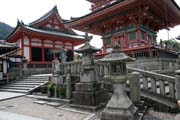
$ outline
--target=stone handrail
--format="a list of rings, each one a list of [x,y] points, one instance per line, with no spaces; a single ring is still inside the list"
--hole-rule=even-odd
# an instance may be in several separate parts
[[[134,72],[134,71],[138,72],[144,76],[149,76],[150,78],[150,76],[155,78],[161,80],[173,83],[175,83],[175,77],[173,77],[161,74],[155,73],[156,72],[147,71],[139,69],[128,67],[127,66],[127,71],[130,72]]]
[[[176,100],[175,97],[175,77],[173,77],[161,74],[155,73],[150,71],[146,71],[134,68],[127,67],[128,72],[138,72],[140,75],[140,86],[139,86],[141,90],[145,90],[144,91],[152,93],[159,96],[160,95],[167,98],[174,100]],[[133,80],[133,79],[134,78],[130,79]]]
[[[137,72],[140,74],[139,81],[140,79],[140,83],[139,86],[141,90],[158,95],[162,96],[169,99],[176,100],[175,93],[175,77],[173,77],[156,73],[150,71],[146,71],[139,69],[127,67],[127,71],[128,73]],[[74,61],[72,62],[67,62],[63,63],[64,73],[67,74],[67,69],[70,68],[71,70],[71,74],[77,76],[79,76],[82,69],[82,61]],[[108,73],[109,69],[109,65],[108,64],[100,63],[96,61],[95,62],[95,68],[97,75],[99,78],[103,78],[104,76],[110,74]],[[129,80],[133,80],[133,77],[132,79]],[[129,83],[128,81],[127,83]]]
[[[75,75],[79,76],[81,71],[82,63],[82,61],[70,61],[72,62],[67,62],[63,63],[63,65],[64,73],[67,74],[68,67],[71,71],[71,74],[77,76]],[[61,64],[60,63],[60,65],[61,65]]]

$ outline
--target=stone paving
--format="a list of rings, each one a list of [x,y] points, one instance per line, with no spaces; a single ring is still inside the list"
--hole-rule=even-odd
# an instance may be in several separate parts
[[[0,91],[0,101],[8,99],[17,97],[25,95],[25,94],[20,93],[6,92]]]
[[[103,110],[100,110],[95,113],[93,113],[81,110],[77,110],[69,107],[67,104],[61,103],[58,105],[56,103],[52,102],[46,102],[42,104],[39,104],[35,98],[31,98],[23,96],[24,97],[18,97],[17,96],[21,94],[11,93],[2,93],[2,95],[0,91],[0,100],[3,100],[3,98],[6,98],[6,100],[0,102],[0,120],[100,120],[100,112]],[[150,109],[144,117],[144,119],[142,120],[180,120],[180,114],[174,114],[158,112],[154,111],[155,110]],[[58,106],[58,107],[53,107],[54,104]],[[41,103],[44,101],[38,101]],[[10,98],[14,97],[12,98],[14,99],[8,99]],[[52,105],[48,105],[48,103],[50,104]],[[34,102],[36,101],[37,103]]]
[[[21,115],[13,113],[6,112],[0,111],[0,120],[43,120],[38,118],[22,115]]]
[[[68,110],[66,106],[67,105],[63,105],[59,107],[53,107],[46,104],[42,105],[34,103],[35,100],[36,102],[36,99],[24,97],[18,97],[20,98],[16,98],[3,101],[0,102],[0,111],[7,112],[15,113],[18,114],[25,115],[33,117],[40,118],[44,120],[83,120],[92,115],[91,113],[79,112],[75,110]],[[0,115],[1,117],[1,113]],[[14,120],[16,120],[15,118]],[[18,118],[17,120],[19,120]],[[25,118],[24,120],[26,120]]]

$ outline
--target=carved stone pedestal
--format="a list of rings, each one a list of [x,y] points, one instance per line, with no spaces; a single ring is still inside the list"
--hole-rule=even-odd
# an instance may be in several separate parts
[[[134,120],[134,116],[137,110],[129,98],[124,90],[124,84],[119,84],[121,83],[117,84],[118,83],[114,84],[114,91],[113,95],[111,99],[107,105],[105,109],[101,114],[101,120]]]
[[[100,90],[100,83],[96,83],[97,82],[93,83],[76,83],[75,86],[75,91],[73,93],[73,106],[76,107],[77,107],[90,110],[96,110],[102,107],[103,107],[101,103],[105,103],[103,102],[107,101],[105,96],[105,92],[104,90]]]

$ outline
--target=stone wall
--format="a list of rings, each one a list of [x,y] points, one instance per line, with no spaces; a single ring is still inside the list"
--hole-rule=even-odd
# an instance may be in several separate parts
[[[27,77],[31,75],[42,74],[51,74],[52,72],[52,68],[29,68],[27,69],[17,68],[18,67],[9,69],[8,74],[8,81],[16,80],[20,80],[19,79]]]
[[[22,72],[22,68],[15,67],[8,70],[8,81],[16,80],[20,79],[21,74]]]

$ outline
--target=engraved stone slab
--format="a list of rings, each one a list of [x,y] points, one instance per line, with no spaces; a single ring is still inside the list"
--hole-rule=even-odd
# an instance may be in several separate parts
[[[44,101],[38,100],[39,101],[35,101],[33,102],[41,105],[43,105],[47,103],[47,101]]]
[[[58,107],[62,105],[61,103],[55,102],[50,102],[46,104],[54,107]]]

